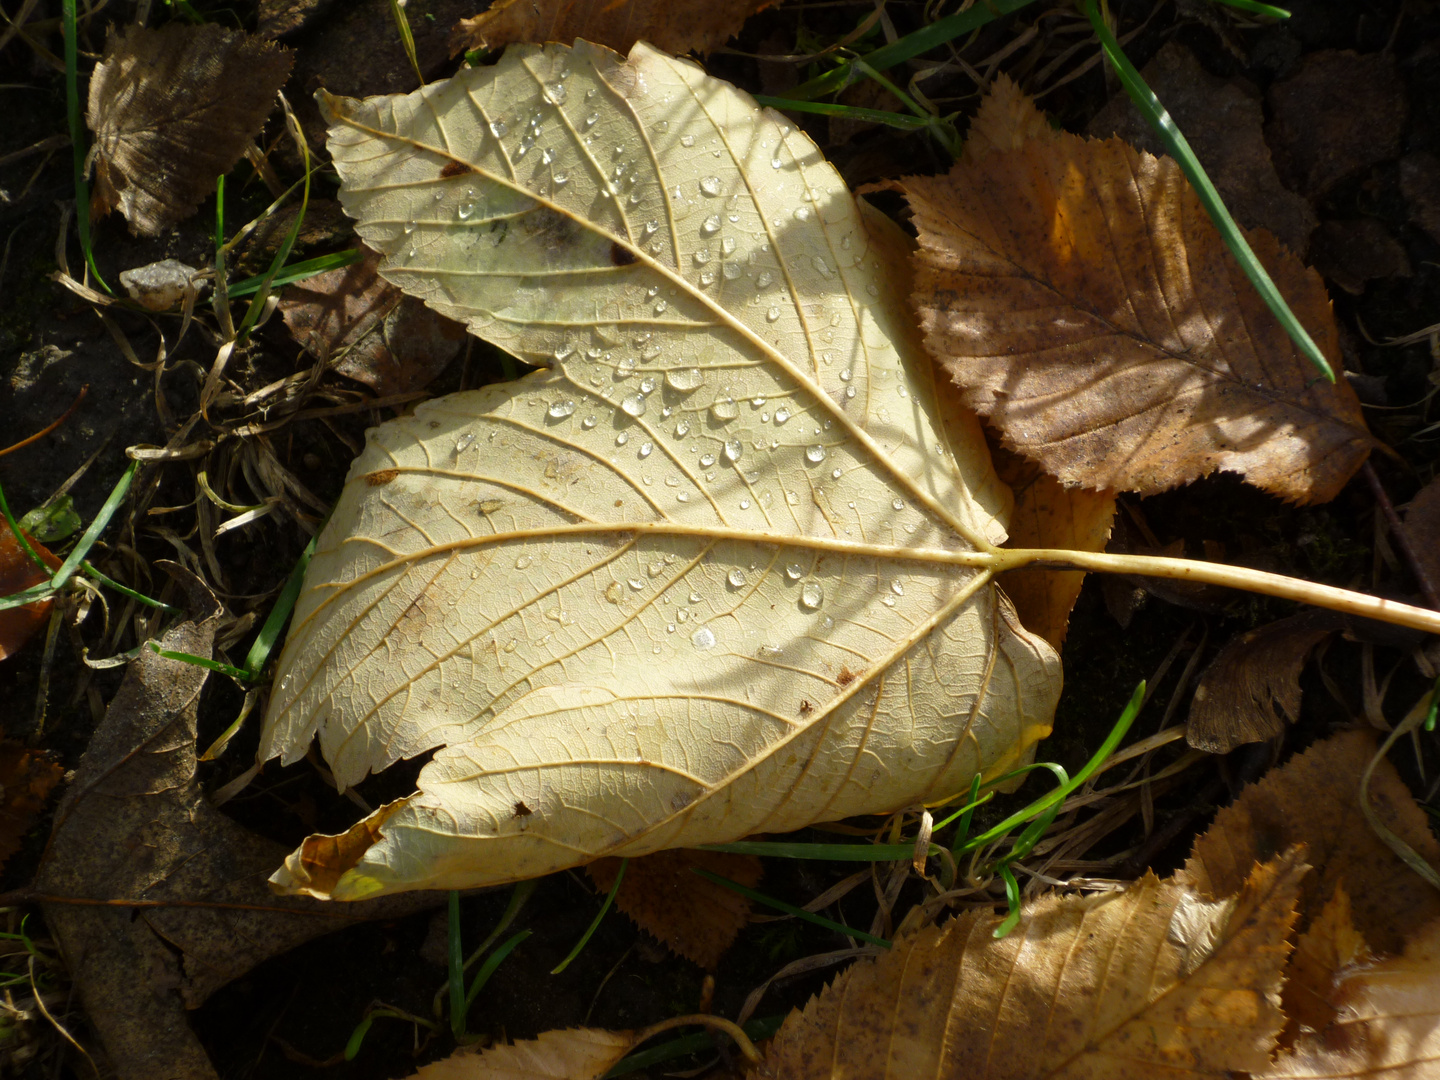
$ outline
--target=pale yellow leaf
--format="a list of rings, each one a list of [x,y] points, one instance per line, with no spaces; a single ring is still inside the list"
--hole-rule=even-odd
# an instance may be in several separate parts
[[[635,1032],[584,1028],[543,1031],[536,1039],[497,1045],[482,1051],[462,1049],[448,1057],[423,1066],[413,1074],[413,1080],[597,1080],[626,1055],[638,1040]]]
[[[499,63],[401,97],[326,101],[342,200],[366,243],[385,255],[384,277],[545,372],[432,402],[371,432],[310,565],[262,734],[261,759],[299,760],[315,737],[341,785],[436,747],[414,794],[342,845],[312,838],[274,879],[283,888],[345,898],[410,888],[463,888],[527,877],[598,859],[722,841],[940,798],[1016,765],[1048,731],[1061,677],[1054,650],[1024,630],[986,573],[962,565],[1003,538],[1008,495],[993,473],[977,424],[952,402],[941,406],[904,302],[903,242],[889,223],[865,218],[838,175],[803,133],[698,67],[638,44],[628,60],[581,42],[576,47],[511,47]]]

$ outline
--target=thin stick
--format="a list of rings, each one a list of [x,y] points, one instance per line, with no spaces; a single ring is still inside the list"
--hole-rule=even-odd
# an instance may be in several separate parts
[[[1440,612],[1343,589],[1250,568],[1192,560],[1129,554],[1097,553],[1052,549],[1003,549],[986,555],[987,568],[997,573],[1029,566],[1139,575],[1225,586],[1296,601],[1364,618],[1373,619],[1440,635]]]
[[[1370,461],[1366,459],[1361,470],[1373,495],[1387,522],[1390,532],[1406,561],[1427,603],[1433,608],[1440,611],[1440,591],[1431,579],[1425,561],[1419,558],[1412,544],[1408,530],[1398,515]]]
[[[62,415],[44,428],[28,437],[0,450],[0,458],[31,444],[46,436],[64,423],[75,411],[88,393],[88,384],[84,384],[80,390],[76,398]]]

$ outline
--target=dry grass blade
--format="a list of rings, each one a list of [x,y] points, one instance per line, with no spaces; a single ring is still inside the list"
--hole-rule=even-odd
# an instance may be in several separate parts
[[[1007,446],[1035,459],[1065,484],[1155,493],[1223,468],[1293,502],[1314,503],[1333,498],[1375,445],[1349,386],[1319,381],[1237,267],[1175,162],[1139,153],[1116,139],[1102,142],[1050,131],[1006,89],[988,98],[976,123],[982,134],[948,176],[904,179],[921,244],[915,297],[930,349],[958,384],[966,402],[1000,428]],[[1294,310],[1334,364],[1339,362],[1334,322],[1321,281],[1262,232],[1250,242]]]

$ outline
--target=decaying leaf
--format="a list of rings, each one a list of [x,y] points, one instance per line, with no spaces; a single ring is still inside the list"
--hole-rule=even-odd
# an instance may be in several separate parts
[[[1343,969],[1327,1000],[1335,1016],[1323,1029],[1302,1033],[1293,1053],[1283,1054],[1272,1068],[1262,1073],[1264,1080],[1291,1078],[1313,1080],[1359,1080],[1373,1077],[1388,1080],[1428,1080],[1436,1075],[1436,1064],[1440,1059],[1440,920],[1423,927],[1406,945],[1403,955]]]
[[[196,708],[207,670],[141,649],[94,735],[56,814],[51,840],[34,885],[47,924],[61,947],[89,1019],[100,1034],[120,1080],[154,1080],[158,1077],[202,1078],[215,1076],[185,1012],[264,959],[360,919],[398,916],[440,902],[424,894],[386,899],[341,912],[302,898],[274,897],[264,879],[284,849],[240,826],[209,805],[195,778]],[[161,647],[208,658],[221,609],[197,579],[175,568],[199,617],[167,631]]]
[[[20,847],[24,837],[52,790],[64,774],[64,768],[43,751],[30,749],[10,739],[0,739],[0,869]]]
[[[29,558],[8,526],[0,521],[0,597],[9,596],[45,582],[50,576]],[[14,655],[47,620],[53,601],[46,600],[0,611],[0,661]],[[31,545],[51,569],[58,569],[62,561],[35,539],[27,536]]]
[[[997,473],[1014,493],[1015,503],[1010,520],[1010,547],[1055,548],[1086,551],[1104,551],[1115,516],[1116,502],[1114,492],[1065,487],[1040,469],[1037,464],[1003,449],[995,454]],[[1083,572],[1029,568],[1000,574],[997,579],[1014,604],[1022,624],[1044,638],[1058,650],[1065,639],[1070,613],[1079,595],[1085,576]]]
[[[195,212],[200,202],[215,188],[216,178],[227,173],[262,127],[289,72],[292,54],[285,48],[215,24],[194,25],[176,21],[156,30],[133,25],[109,35],[103,58],[91,77],[87,121],[95,136],[95,184],[92,207],[100,215],[118,207],[136,235],[152,235]]]
[[[315,837],[274,878],[279,887],[345,899],[415,887],[459,888],[529,877],[604,857],[699,845],[931,800],[1014,766],[1048,730],[1061,677],[1054,650],[1024,629],[986,575],[960,565],[1002,538],[1007,501],[974,418],[935,399],[934,383],[886,264],[904,247],[892,225],[863,217],[842,181],[803,133],[697,67],[638,44],[628,59],[584,45],[509,48],[499,63],[401,97],[326,101],[342,200],[366,243],[386,255],[382,276],[525,361],[550,366],[517,382],[438,400],[371,432],[309,567],[262,734],[260,757],[296,761],[316,738],[340,785],[437,746],[414,795],[389,810],[378,842],[321,889],[310,880]]]
[[[589,1028],[543,1031],[536,1039],[497,1045],[481,1051],[462,1049],[449,1057],[426,1065],[413,1074],[413,1080],[475,1080],[482,1077],[486,1080],[599,1080],[636,1045],[637,1033],[630,1031],[613,1031]]]
[[[1264,1069],[1283,1018],[1277,1003],[1300,880],[1307,869],[1297,848],[1253,870],[1236,897],[1208,902],[1184,885],[1147,876],[1123,893],[1043,898],[1028,907],[1018,926],[999,941],[991,935],[1000,918],[980,910],[961,915],[943,927],[927,927],[877,960],[850,968],[802,1010],[790,1014],[752,1078],[921,1077],[1010,1078],[1104,1077],[1110,1080],[1163,1076],[1220,1077]]]
[[[642,928],[678,954],[712,970],[748,920],[750,900],[693,872],[698,867],[752,889],[763,877],[763,864],[755,856],[684,849],[660,852],[630,860],[614,904]],[[613,886],[621,860],[609,857],[590,864],[586,870],[599,889],[606,892]]]
[[[1409,936],[1425,924],[1440,917],[1440,895],[1379,840],[1364,819],[1358,802],[1360,777],[1375,753],[1375,740],[1368,730],[1345,731],[1317,744],[1244,790],[1234,804],[1220,811],[1210,829],[1197,840],[1184,871],[1197,890],[1206,895],[1220,898],[1236,891],[1253,863],[1293,844],[1304,844],[1315,872],[1306,882],[1300,905],[1302,930],[1342,884],[1349,895],[1355,928],[1375,952],[1398,954]],[[1433,865],[1440,866],[1440,842],[1435,839],[1421,810],[1388,760],[1380,761],[1369,782],[1373,809],[1381,822]]]
[[[399,394],[427,386],[460,350],[466,335],[463,326],[434,312],[414,297],[407,297],[377,275],[379,256],[369,251],[361,262],[317,275],[287,287],[279,304],[284,320],[295,340],[322,361],[338,355],[334,370],[367,385],[381,395]]]
[[[568,42],[581,38],[626,54],[641,39],[669,53],[707,52],[726,43],[750,16],[775,4],[779,0],[715,0],[702,4],[676,4],[667,0],[609,0],[600,4],[577,0],[496,0],[486,11],[457,23],[451,38],[452,55],[472,49],[495,49],[514,43]]]
[[[1139,153],[1118,140],[1096,141],[1044,129],[1038,111],[1015,106],[1013,86],[988,97],[975,122],[984,137],[945,177],[910,177],[896,185],[908,195],[920,237],[916,298],[929,348],[956,381],[966,401],[1000,430],[1008,446],[1036,460],[1065,484],[1155,493],[1221,469],[1240,472],[1252,483],[1296,503],[1322,502],[1336,495],[1374,443],[1348,384],[1318,380],[1232,259],[1173,160]],[[1272,236],[1255,232],[1250,243],[1333,365],[1340,366],[1333,315],[1318,276],[1281,250]]]
[[[1308,610],[1238,635],[1224,647],[1201,676],[1195,688],[1187,723],[1186,738],[1190,746],[1212,753],[1228,753],[1239,745],[1272,739],[1298,718],[1301,699],[1300,673],[1311,651],[1343,624],[1343,618],[1332,612]]]

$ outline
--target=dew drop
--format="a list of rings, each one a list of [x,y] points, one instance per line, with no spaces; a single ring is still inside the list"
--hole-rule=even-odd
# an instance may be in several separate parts
[[[587,430],[591,429],[597,424],[597,418],[593,415],[587,415],[582,422],[582,427]]]
[[[882,598],[882,603],[887,607],[894,607],[896,603],[895,597],[888,595]]]
[[[552,403],[547,410],[547,415],[553,419],[562,419],[571,416],[575,411],[576,407],[573,400],[566,399]]]
[[[789,563],[785,568],[785,573],[788,579],[792,581],[799,580],[803,573],[803,569],[798,563]]]
[[[770,271],[762,271],[756,280],[757,289],[762,290],[770,285],[774,279]]]
[[[811,212],[809,208],[804,206],[799,206],[793,212],[793,217],[798,221],[804,222],[810,218]]]
[[[563,361],[575,352],[575,348],[573,344],[567,342],[556,348],[553,354],[554,358],[557,362]]]
[[[856,388],[853,386],[847,386],[845,392],[845,399],[853,399],[856,395]]]
[[[654,391],[656,387],[656,382],[654,378],[650,376],[646,376],[639,384],[639,389],[641,394],[648,395]]]
[[[806,460],[812,463],[818,463],[824,460],[826,456],[826,450],[824,446],[819,444],[812,444],[805,452]]]
[[[739,413],[739,408],[733,398],[725,397],[716,400],[712,405],[710,411],[715,418],[722,421],[729,421],[735,419]]]
[[[698,592],[692,592],[689,596],[688,601],[691,604],[696,604],[700,603],[702,598]]]
[[[892,501],[892,508],[897,511],[904,509],[905,504],[902,499],[897,498]]]
[[[655,314],[662,314],[668,309],[668,304],[666,300],[662,299],[656,302],[653,309]]]
[[[823,605],[824,595],[822,586],[814,582],[808,582],[801,588],[800,603],[803,609],[811,611],[817,610]]]
[[[734,262],[728,262],[724,264],[722,272],[725,280],[733,280],[741,276],[743,271],[740,265]]]
[[[837,480],[841,479],[842,473],[841,469],[837,468],[832,471],[831,475],[832,479]]]
[[[615,440],[616,446],[623,446],[629,441],[629,433],[621,431],[623,432],[618,433]]]
[[[688,502],[689,496],[688,492],[681,492],[677,494],[677,501],[681,503]]]
[[[700,465],[707,468],[711,466],[715,463],[716,459],[715,455],[707,453],[700,457],[699,462]]]
[[[720,195],[722,191],[722,183],[719,177],[715,176],[705,176],[699,182],[699,187],[701,192],[706,196],[715,197]]]
[[[675,430],[675,438],[683,438],[689,433],[691,425],[688,420],[681,419],[677,424]]]
[[[472,217],[476,209],[476,204],[472,201],[467,200],[458,205],[456,212],[457,217],[461,220],[467,220]]]
[[[714,647],[717,642],[714,633],[707,627],[701,626],[691,636],[692,645],[698,650],[705,651]]]
[[[714,283],[716,279],[716,274],[713,269],[707,268],[700,273],[699,280],[702,286],[708,286]]]
[[[749,499],[742,499],[739,504],[739,508],[742,510],[747,510],[751,507],[751,503]]]
[[[556,187],[561,187],[568,183],[569,179],[568,174],[561,172],[559,173],[554,173],[553,180]]]
[[[681,145],[687,148],[692,147],[695,142],[694,136],[690,134],[686,134],[681,137],[680,141]]]
[[[587,130],[595,124],[599,118],[597,113],[590,113],[584,119],[583,124],[583,128]]]
[[[712,235],[721,228],[721,220],[719,214],[707,217],[701,224],[700,229],[702,235]]]
[[[891,592],[898,596],[904,595],[904,588],[902,583],[899,579],[891,582]]]
[[[791,418],[792,414],[788,407],[782,406],[775,411],[774,420],[777,425],[783,425]]]
[[[735,588],[739,588],[745,585],[746,581],[746,574],[741,570],[737,568],[731,570],[727,576],[727,580],[730,585]]]
[[[657,231],[659,227],[659,221],[653,219],[646,222],[644,226],[644,231],[647,236],[651,235]]]
[[[628,416],[638,417],[644,414],[646,410],[646,398],[639,393],[626,396],[621,402],[621,408]]]
[[[644,586],[644,582],[643,579],[637,578],[632,578],[627,580],[631,589],[637,591],[643,590]]]
[[[799,497],[794,491],[787,491],[785,494],[787,504],[793,506],[799,504]]]
[[[504,121],[496,119],[489,124],[490,131],[497,139],[502,137],[507,133],[508,128]]]
[[[515,568],[521,570],[528,568],[532,564],[533,560],[529,555],[520,555],[515,561]]]
[[[461,453],[473,443],[476,437],[475,433],[466,433],[456,440],[455,451],[457,455]]]
[[[736,241],[734,237],[727,236],[722,239],[721,244],[721,249],[724,254],[732,254],[736,248]]]
[[[724,442],[723,451],[726,460],[733,463],[739,459],[743,451],[742,445],[738,439],[732,438]]]
[[[662,119],[655,124],[655,132],[664,133],[668,131],[669,125],[668,121]]]
[[[677,621],[682,623],[688,620],[689,615],[688,610],[682,608],[677,611],[676,615]]]
[[[557,82],[553,82],[544,85],[544,96],[546,100],[555,105],[561,105],[566,101],[567,95],[567,90],[563,83]]]
[[[618,361],[615,373],[616,378],[622,380],[627,379],[634,371],[636,366],[636,362],[633,356],[626,355]]]
[[[653,444],[649,442],[644,442],[639,449],[639,457],[643,459],[649,456],[653,450]]]

